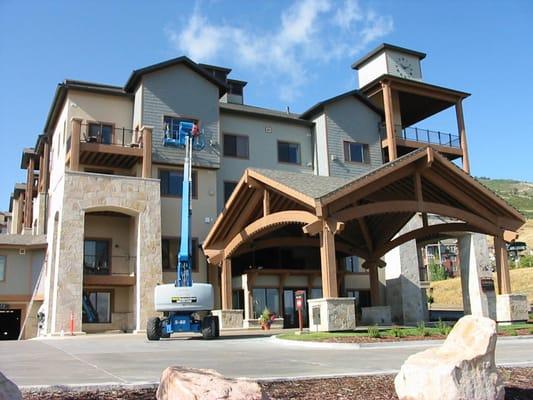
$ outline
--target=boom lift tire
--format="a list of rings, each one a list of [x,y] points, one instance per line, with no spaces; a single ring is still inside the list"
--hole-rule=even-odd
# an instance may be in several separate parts
[[[148,340],[153,341],[155,341],[160,340],[161,336],[161,322],[159,317],[152,317],[154,318],[149,318],[147,322],[147,336]]]
[[[209,340],[215,338],[219,336],[219,322],[217,316],[207,315],[202,320],[202,333],[203,339]]]

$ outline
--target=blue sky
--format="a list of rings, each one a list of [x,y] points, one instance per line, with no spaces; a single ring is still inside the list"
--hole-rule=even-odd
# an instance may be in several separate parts
[[[224,65],[233,69],[231,77],[248,81],[244,100],[249,104],[301,112],[318,101],[357,87],[357,81],[351,63],[383,41],[425,52],[428,56],[422,63],[424,81],[473,93],[464,103],[472,175],[533,181],[533,169],[529,160],[533,155],[533,105],[530,73],[533,68],[533,46],[531,39],[532,1],[367,1],[363,0],[246,1],[44,1],[0,0],[0,119],[3,127],[0,136],[0,209],[6,209],[14,183],[26,179],[19,163],[22,149],[34,145],[37,134],[41,133],[57,83],[68,78],[123,85],[132,70],[184,54],[197,61]],[[455,114],[450,110],[417,126],[456,133]]]

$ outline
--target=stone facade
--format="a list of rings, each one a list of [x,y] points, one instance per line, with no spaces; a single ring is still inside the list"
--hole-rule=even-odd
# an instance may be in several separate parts
[[[140,331],[145,329],[147,319],[155,313],[153,300],[154,296],[153,292],[155,285],[162,282],[161,253],[161,218],[159,181],[155,179],[147,179],[66,171],[64,177],[64,191],[58,224],[57,240],[59,244],[56,249],[50,246],[51,251],[57,251],[56,257],[48,257],[56,262],[50,269],[55,278],[50,280],[55,287],[49,292],[54,293],[47,319],[48,335],[60,334],[62,330],[67,331],[72,314],[74,321],[74,333],[82,333],[83,254],[85,213],[99,211],[111,211],[130,215],[135,219],[134,230],[136,259],[134,299],[134,310],[135,330]],[[49,236],[54,237],[55,232]]]
[[[512,322],[524,322],[528,320],[528,304],[527,295],[523,294],[506,294],[497,296],[497,319],[498,323],[508,324]]]
[[[243,325],[243,310],[213,310],[211,313],[219,318],[219,325],[220,329],[242,329]]]
[[[355,298],[321,298],[319,299],[312,299],[308,300],[309,312],[309,331],[335,331],[352,330],[356,328]]]

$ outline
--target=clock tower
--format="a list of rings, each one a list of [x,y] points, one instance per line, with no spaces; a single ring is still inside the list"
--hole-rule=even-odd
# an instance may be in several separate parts
[[[353,64],[352,68],[358,71],[359,85],[360,89],[383,75],[391,75],[396,77],[418,81],[422,81],[422,75],[420,62],[427,54],[416,51],[384,43],[374,50]]]

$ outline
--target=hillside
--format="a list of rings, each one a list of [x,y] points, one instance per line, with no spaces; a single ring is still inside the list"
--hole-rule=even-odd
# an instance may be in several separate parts
[[[533,183],[504,179],[492,179],[481,177],[477,180],[492,190],[507,201],[516,208],[529,219],[533,219]]]

